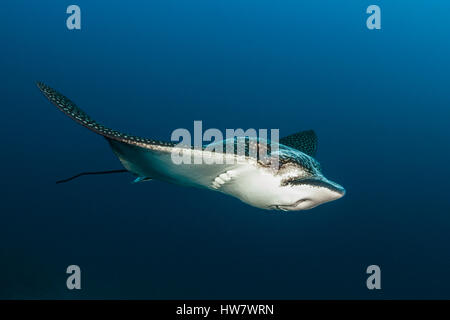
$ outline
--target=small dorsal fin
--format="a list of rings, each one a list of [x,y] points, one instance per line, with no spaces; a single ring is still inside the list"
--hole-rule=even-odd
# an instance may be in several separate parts
[[[140,177],[142,176],[138,177],[133,181],[133,183],[137,183],[141,182],[148,181],[152,180],[152,178],[146,177]]]
[[[296,149],[310,156],[314,157],[316,152],[317,146],[317,136],[313,130],[308,130],[300,132],[284,137],[279,140],[279,143]]]

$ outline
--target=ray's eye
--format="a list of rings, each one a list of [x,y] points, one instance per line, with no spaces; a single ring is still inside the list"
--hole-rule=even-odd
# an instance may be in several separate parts
[[[299,182],[308,178],[308,175],[302,175],[300,176],[293,177],[287,178],[282,180],[280,184],[282,186],[287,186],[291,185],[291,186],[299,184]]]

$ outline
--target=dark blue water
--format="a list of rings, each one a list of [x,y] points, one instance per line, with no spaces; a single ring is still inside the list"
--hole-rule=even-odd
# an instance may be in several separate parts
[[[82,12],[82,30],[70,32],[66,27],[66,8],[73,2],[9,0],[0,4],[1,127],[0,276],[0,298],[350,298],[450,298],[450,214],[449,183],[450,29],[448,25],[449,3],[422,1],[166,1],[76,1]],[[279,128],[281,136],[312,128],[319,136],[318,158],[327,177],[345,186],[348,194],[342,199],[318,207],[305,213],[271,214],[219,193],[182,187],[155,181],[131,185],[132,177],[126,174],[82,178],[59,186],[54,181],[85,170],[104,170],[121,168],[104,139],[74,123],[46,101],[34,84],[41,80],[65,94],[96,119],[113,128],[156,139],[169,140],[171,132],[178,127],[192,129],[194,120],[202,120],[205,128]],[[66,289],[66,268],[73,263],[82,269],[82,291]],[[366,29],[366,7],[378,3],[382,12],[382,30]],[[372,264],[381,266],[381,291],[366,289],[366,267]]]

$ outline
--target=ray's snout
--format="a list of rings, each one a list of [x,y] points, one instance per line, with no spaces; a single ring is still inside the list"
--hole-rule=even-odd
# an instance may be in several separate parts
[[[318,187],[316,194],[312,197],[316,199],[317,205],[328,202],[336,200],[342,198],[346,192],[344,188],[340,185],[323,177],[310,181],[309,184],[314,187]]]
[[[340,185],[323,177],[316,177],[318,178],[313,178],[301,180],[300,184],[311,185],[309,186],[327,189],[329,192],[334,193],[339,197],[337,198],[344,196],[346,192],[344,188]]]
[[[336,199],[338,199],[344,196],[346,192],[346,190],[340,185],[332,181],[326,179],[323,181],[323,185],[324,187],[329,189],[332,193],[336,194]]]
[[[308,210],[324,203],[336,200],[344,196],[346,192],[342,186],[321,176],[316,176],[316,177],[291,181],[290,184],[293,192],[290,196],[290,200],[285,201],[289,203],[281,203],[275,206],[275,209],[286,211]]]

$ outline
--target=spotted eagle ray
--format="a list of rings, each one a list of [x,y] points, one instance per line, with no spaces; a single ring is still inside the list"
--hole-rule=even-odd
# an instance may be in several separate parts
[[[317,137],[313,130],[304,131],[281,138],[272,153],[276,153],[278,161],[276,169],[267,163],[267,158],[263,159],[248,152],[249,146],[263,147],[262,141],[246,139],[246,151],[244,155],[236,153],[220,153],[205,147],[197,149],[187,146],[129,135],[106,127],[92,119],[69,99],[43,83],[38,82],[37,86],[47,98],[63,112],[78,123],[105,138],[125,169],[101,172],[96,173],[131,172],[136,178],[136,182],[155,179],[181,185],[204,188],[233,196],[250,205],[263,209],[288,211],[307,210],[326,202],[341,198],[345,193],[345,189],[340,185],[325,178],[321,171],[320,164],[314,158],[317,146]],[[171,156],[173,152],[184,152],[188,150],[194,159],[200,159],[220,157],[234,157],[237,161],[216,161],[208,164],[203,161],[178,164],[174,163]],[[236,138],[222,141],[224,148],[231,143],[235,152]],[[267,141],[264,145],[270,153]],[[95,171],[83,174],[96,174]]]

